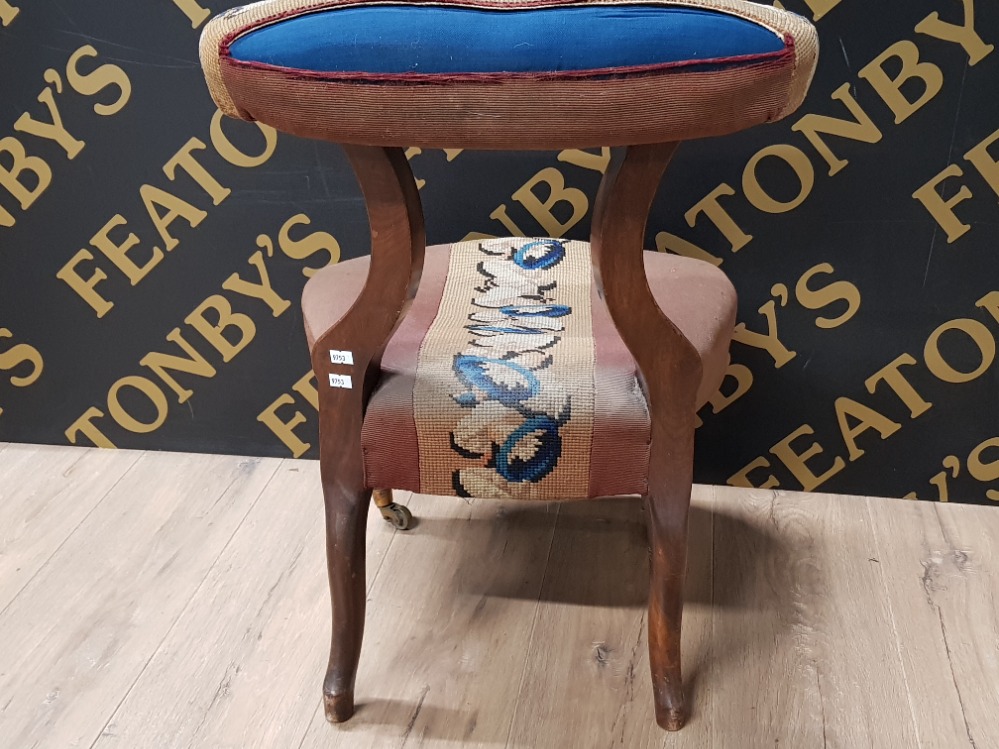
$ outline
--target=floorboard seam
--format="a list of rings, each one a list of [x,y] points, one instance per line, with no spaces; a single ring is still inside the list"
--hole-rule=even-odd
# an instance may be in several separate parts
[[[98,734],[88,748],[94,749],[104,735],[107,728],[144,674],[171,634],[189,609],[192,603],[234,538],[238,533],[248,516],[264,494],[283,464],[284,458],[278,464],[233,530],[229,538],[219,551],[211,565],[207,568],[201,580],[189,596],[187,601],[152,651],[120,700],[114,708]],[[236,475],[218,497],[223,497],[227,494],[240,477]]]
[[[888,594],[888,584],[885,574],[883,561],[885,548],[877,525],[871,512],[869,499],[865,503],[866,516],[876,544],[879,557],[882,561],[878,562],[879,573],[885,593],[885,601],[888,610],[895,647],[895,651],[906,690],[906,696],[914,729],[917,745],[922,747],[923,743],[913,702],[909,679],[902,654],[902,645],[898,630],[897,619],[891,598]]]
[[[302,749],[309,734],[312,725],[317,721],[317,717],[320,711],[320,707],[318,703],[309,721],[306,721],[304,730],[302,734],[302,737],[298,744],[297,749]],[[321,719],[325,722],[325,716]]]
[[[932,591],[927,587],[927,598],[936,611],[940,625],[941,635],[947,656],[947,660],[952,682],[954,686],[961,711],[961,717],[970,745],[974,749],[978,749],[969,724],[964,700],[962,692],[958,684],[953,661],[952,653],[941,607],[932,597]],[[942,536],[952,551],[957,552],[957,547],[950,538],[940,513],[939,503],[935,503],[933,514],[940,528]]]
[[[372,592],[375,583],[388,557],[391,548],[400,532],[398,529],[393,528],[390,538],[372,575],[370,575],[366,585],[366,596],[370,596]],[[324,556],[325,554],[325,541],[324,543]],[[374,500],[369,500],[372,504]],[[369,506],[369,513],[371,509]]]
[[[552,528],[552,532],[541,582],[539,587],[538,598],[524,655],[521,677],[517,692],[518,698],[514,705],[507,737],[504,747],[509,747],[520,706],[519,695],[523,693],[527,669],[527,659],[534,641],[536,628],[541,606],[541,597],[548,574],[551,557],[557,532],[561,506],[555,503],[555,517]]]
[[[105,492],[89,511],[82,517],[77,525],[65,536],[48,557],[23,584],[0,611],[0,619],[4,616],[9,608],[19,597],[25,589],[49,564],[67,542],[79,529],[93,513],[106,499],[117,486],[133,469],[137,463],[147,454],[144,450],[138,454],[135,459]],[[75,461],[74,466],[81,461]]]

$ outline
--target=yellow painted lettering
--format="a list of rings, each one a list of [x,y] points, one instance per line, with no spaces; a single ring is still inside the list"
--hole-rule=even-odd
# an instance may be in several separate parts
[[[131,82],[127,74],[121,67],[111,64],[104,64],[85,74],[81,73],[78,68],[81,59],[99,56],[97,51],[92,45],[85,45],[74,52],[67,63],[67,78],[71,87],[80,95],[93,96],[112,86],[118,88],[118,97],[111,103],[96,103],[93,108],[96,113],[102,116],[111,116],[121,111],[130,99],[132,90]]]
[[[732,252],[737,252],[751,242],[753,237],[744,232],[731,215],[719,202],[719,198],[736,194],[734,189],[728,184],[721,184],[688,210],[685,214],[685,220],[690,227],[695,227],[699,216],[703,214],[722,234],[730,244]]]
[[[120,245],[110,238],[110,232],[116,228],[127,224],[126,219],[119,214],[113,217],[91,240],[92,245],[106,256],[126,275],[133,286],[143,279],[163,258],[163,253],[159,248],[154,248],[148,260],[142,265],[137,265],[128,255],[129,251],[136,247],[139,243],[139,239],[136,234],[130,233]]]
[[[842,457],[836,457],[830,467],[822,474],[816,475],[808,462],[823,453],[823,449],[816,441],[803,452],[799,452],[792,444],[803,437],[814,434],[812,427],[808,425],[803,426],[775,445],[770,452],[781,460],[802,486],[805,491],[813,491],[837,474],[842,471],[846,464]]]
[[[166,397],[162,391],[156,384],[144,377],[138,376],[129,376],[120,379],[113,384],[108,394],[108,406],[111,417],[122,427],[134,433],[145,434],[156,430],[164,424],[168,413],[168,403]],[[140,420],[127,411],[120,401],[120,394],[126,387],[145,396],[153,407],[156,414],[152,421],[145,422]]]
[[[919,48],[912,41],[902,40],[894,44],[877,57],[860,71],[859,76],[867,80],[876,92],[894,113],[896,124],[901,124],[929,102],[941,91],[944,83],[943,71],[934,64],[920,60]],[[910,100],[902,91],[902,86],[915,79],[921,79],[924,89],[915,101]],[[894,78],[885,71],[885,64],[894,59],[893,67],[900,63],[901,70]]]
[[[773,359],[777,369],[781,368],[796,357],[796,352],[791,351],[779,340],[777,328],[776,311],[776,303],[771,299],[758,310],[765,317],[767,324],[767,330],[765,334],[749,330],[743,322],[737,325],[733,335],[734,340],[751,347],[767,351]]]
[[[777,144],[762,149],[754,155],[745,168],[743,176],[743,189],[749,202],[761,211],[772,214],[780,214],[789,212],[800,206],[811,195],[815,182],[815,171],[807,155],[799,148],[784,144]],[[757,171],[761,163],[768,158],[774,158],[787,164],[795,174],[799,183],[798,194],[789,201],[781,201],[769,194],[760,183]]]
[[[803,134],[829,165],[829,175],[834,176],[847,166],[849,162],[836,156],[821,135],[829,135],[869,144],[879,143],[884,136],[874,121],[860,105],[851,93],[851,83],[845,83],[832,94],[831,98],[842,102],[853,117],[853,121],[814,113],[805,115],[792,126],[792,130]]]
[[[38,97],[38,101],[44,104],[48,110],[50,122],[43,122],[35,119],[27,112],[23,113],[14,124],[14,129],[47,140],[55,142],[66,151],[68,159],[73,160],[83,150],[85,143],[71,135],[64,126],[62,118],[55,100],[55,95],[51,87],[46,87]]]
[[[76,269],[83,262],[94,261],[94,255],[86,249],[82,249],[75,254],[66,265],[57,272],[57,278],[63,281],[96,312],[98,318],[103,318],[114,305],[96,291],[97,284],[109,278],[102,269],[96,268],[93,274],[88,278],[83,278]]]
[[[140,361],[140,365],[152,370],[178,397],[178,403],[185,403],[193,394],[192,390],[182,387],[170,373],[170,371],[187,373],[204,378],[210,378],[216,376],[216,369],[207,361],[203,355],[184,338],[179,328],[175,328],[166,336],[166,340],[176,344],[186,353],[187,357],[180,356],[158,352],[152,352],[143,357]]]
[[[855,461],[864,455],[865,451],[859,448],[856,439],[870,429],[875,429],[880,435],[883,441],[901,429],[901,424],[893,421],[871,408],[848,398],[842,397],[835,400],[835,409],[840,430],[848,450],[850,461]],[[851,426],[851,420],[856,421]]]
[[[278,317],[290,307],[291,303],[277,294],[272,287],[262,252],[258,250],[251,257],[249,262],[257,271],[260,280],[259,283],[246,281],[237,274],[233,274],[222,284],[222,288],[245,296],[263,301],[271,310],[273,316]]]
[[[925,346],[924,357],[928,368],[937,378],[947,383],[958,384],[970,382],[979,378],[990,368],[995,359],[996,351],[995,339],[984,323],[971,319],[956,319],[940,326],[931,334]],[[980,363],[970,372],[961,372],[945,360],[939,348],[940,341],[944,334],[951,331],[961,332],[975,344],[981,357]]]
[[[295,402],[294,398],[288,394],[282,394],[257,416],[257,420],[267,426],[287,447],[295,458],[301,457],[312,446],[308,443],[304,442],[295,434],[294,429],[298,426],[306,422],[306,418],[301,411],[295,410],[290,420],[286,421],[277,415],[277,411],[288,406],[294,406]]]
[[[167,177],[173,182],[176,178],[178,168],[189,175],[211,198],[214,205],[218,205],[222,202],[231,194],[231,190],[221,185],[195,158],[193,153],[207,148],[206,144],[196,138],[192,138],[164,165],[163,170]]]
[[[953,197],[944,200],[938,189],[942,183],[948,179],[963,176],[963,171],[958,165],[952,164],[927,183],[913,193],[913,197],[923,204],[942,229],[946,232],[948,243],[952,243],[972,229],[970,225],[962,222],[953,210],[956,206],[972,197],[972,193],[966,185],[962,185]]]
[[[106,415],[96,407],[91,407],[80,417],[70,425],[64,433],[71,444],[78,444],[78,435],[82,434],[96,447],[111,449],[115,449],[116,445],[94,424],[94,419],[102,418]]]
[[[888,365],[873,375],[864,382],[869,393],[874,394],[878,385],[883,381],[893,391],[910,411],[910,417],[914,419],[921,416],[933,406],[922,397],[901,371],[901,367],[917,365],[916,359],[909,354],[903,354]]]
[[[561,237],[584,217],[588,209],[588,200],[582,191],[573,187],[566,187],[562,173],[554,167],[548,167],[541,170],[513,194],[513,198],[522,204],[541,226],[546,234],[551,237]],[[568,217],[564,220],[556,217],[554,208],[565,204],[571,209]],[[541,199],[535,191],[541,185],[547,193],[547,198]]]
[[[229,362],[245,348],[255,337],[256,327],[252,319],[243,313],[234,312],[228,300],[223,296],[216,294],[210,296],[185,318],[185,322],[193,327],[211,345],[221,354],[225,362]],[[226,331],[236,331],[236,338],[231,341]],[[211,322],[205,315],[211,310],[216,322]]]
[[[941,40],[959,44],[968,55],[970,65],[973,66],[982,61],[995,50],[995,46],[991,44],[986,44],[975,29],[974,0],[962,0],[964,11],[964,22],[958,25],[943,21],[937,12],[932,13],[924,19],[915,27],[915,31]]]

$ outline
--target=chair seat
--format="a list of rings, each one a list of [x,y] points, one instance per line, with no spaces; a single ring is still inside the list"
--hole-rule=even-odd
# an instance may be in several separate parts
[[[636,366],[593,287],[589,243],[548,239],[506,238],[431,247],[427,251],[422,280],[413,306],[387,346],[381,365],[383,373],[365,414],[362,436],[366,482],[373,488],[395,488],[430,494],[551,500],[646,493],[651,420],[636,375]],[[728,361],[728,348],[735,322],[736,293],[725,275],[707,262],[648,251],[644,254],[648,282],[661,309],[692,343],[702,359],[703,375],[697,395],[698,408],[720,387]],[[369,261],[366,256],[327,267],[311,278],[302,296],[309,347],[348,310],[365,282]]]
[[[799,107],[815,69],[818,47],[816,31],[804,18],[784,10],[741,0],[606,0],[591,2],[491,0],[445,0],[386,4],[372,0],[266,0],[221,14],[205,26],[200,49],[211,92],[223,113],[266,123],[286,132],[345,143],[433,147],[555,149],[570,147],[666,142],[729,133],[782,117]]]

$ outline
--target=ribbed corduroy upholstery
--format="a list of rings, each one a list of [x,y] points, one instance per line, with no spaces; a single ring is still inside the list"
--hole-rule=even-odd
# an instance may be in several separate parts
[[[592,0],[581,2],[558,0],[462,0],[390,5],[362,0],[268,0],[224,13],[206,25],[200,51],[212,95],[225,114],[260,121],[294,134],[350,143],[439,147],[515,148],[530,140],[534,148],[651,143],[724,134],[783,117],[798,107],[814,72],[818,47],[814,27],[793,13],[741,0]]]
[[[533,240],[503,239],[482,246],[476,242],[428,248],[423,277],[414,305],[389,344],[382,361],[382,379],[368,406],[362,434],[366,479],[370,487],[390,487],[428,493],[542,499],[564,499],[645,492],[648,467],[649,417],[633,361],[591,284],[588,243],[562,242],[572,267],[545,267],[545,250],[525,253],[537,268],[504,268],[507,257]],[[651,288],[660,307],[693,344],[701,356],[704,372],[697,399],[698,407],[719,387],[728,363],[728,347],[735,321],[736,293],[723,273],[706,262],[646,251],[645,266]],[[360,291],[367,273],[367,257],[324,268],[307,284],[302,301],[310,344],[344,314]],[[513,392],[523,384],[523,372],[475,369],[456,372],[457,358],[471,354],[479,359],[505,359],[536,376],[539,393]],[[538,296],[542,298],[514,302],[516,295]]]

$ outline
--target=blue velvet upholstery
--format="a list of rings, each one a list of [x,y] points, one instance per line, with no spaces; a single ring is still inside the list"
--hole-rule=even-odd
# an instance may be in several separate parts
[[[387,74],[449,74],[509,72],[536,73],[650,66],[778,53],[786,48],[780,36],[755,22],[724,13],[689,8],[637,5],[598,5],[501,11],[450,7],[408,5],[344,7],[294,17],[248,32],[231,43],[230,54],[234,60],[319,72]]]

